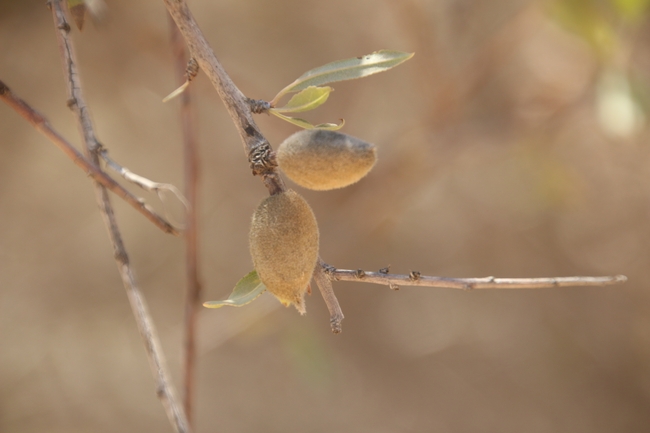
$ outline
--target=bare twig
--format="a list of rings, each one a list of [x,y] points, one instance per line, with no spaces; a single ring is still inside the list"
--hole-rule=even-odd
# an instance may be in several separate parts
[[[178,188],[172,184],[157,182],[151,180],[135,173],[118,163],[109,156],[106,148],[102,147],[99,152],[99,155],[109,168],[114,171],[127,181],[132,183],[149,192],[155,192],[165,208],[165,215],[170,222],[179,230],[184,230],[184,224],[180,223],[174,223],[171,215],[167,212],[167,208],[164,193],[171,192],[183,205],[187,210],[190,207],[188,201]]]
[[[71,144],[52,128],[47,119],[20,98],[4,83],[0,80],[0,99],[13,109],[35,127],[35,129],[51,141],[71,159],[73,163],[79,167],[89,176],[124,200],[142,214],[160,229],[167,233],[176,235],[180,234],[170,223],[160,216],[141,199],[132,194],[86,158]]]
[[[342,332],[341,323],[344,317],[338,301],[333,290],[331,280],[327,272],[329,268],[320,258],[315,269],[313,277],[317,284],[330,313],[330,321],[332,332],[336,334]]]
[[[415,286],[469,290],[480,289],[534,289],[579,286],[603,286],[624,283],[628,278],[622,275],[601,277],[580,276],[574,277],[530,278],[497,278],[493,277],[475,278],[454,278],[425,276],[416,271],[411,271],[409,275],[401,274],[392,274],[381,272],[371,272],[355,270],[338,269],[324,264],[328,277],[333,280],[361,282],[386,285]]]
[[[196,332],[198,312],[201,307],[201,297],[202,287],[199,275],[198,242],[198,196],[199,174],[199,152],[196,134],[195,117],[191,97],[190,89],[186,88],[180,96],[180,114],[182,127],[185,169],[185,193],[188,201],[185,221],[186,261],[186,280],[184,332],[183,369],[183,401],[185,412],[189,422],[193,425],[194,414],[193,403],[195,392],[195,370],[197,349]],[[186,71],[187,57],[182,37],[177,27],[170,17],[171,46],[177,83],[189,82],[197,73],[188,66]]]
[[[158,338],[144,299],[135,282],[129,261],[106,188],[96,183],[96,197],[113,246],[116,262],[134,315],[149,358],[150,365],[156,381],[156,391],[174,428],[180,433],[191,432],[182,407],[177,404]],[[99,153],[101,146],[95,136],[89,110],[85,103],[82,92],[72,44],[69,37],[70,27],[66,20],[60,0],[51,0],[50,4],[56,29],[57,39],[61,52],[65,79],[69,97],[69,105],[75,113],[88,156],[95,166],[99,166]]]

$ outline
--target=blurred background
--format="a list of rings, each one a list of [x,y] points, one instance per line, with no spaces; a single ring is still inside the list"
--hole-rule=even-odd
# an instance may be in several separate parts
[[[283,307],[268,293],[244,308],[200,311],[196,432],[641,432],[650,426],[650,224],[650,158],[648,118],[650,111],[650,0],[437,0],[299,0],[191,0],[191,9],[228,73],[247,96],[267,100],[308,69],[385,48],[417,53],[413,59],[391,71],[356,81],[336,83],[328,104],[304,116],[316,124],[346,118],[345,132],[378,145],[380,161],[369,176],[354,186],[331,192],[309,192],[286,181],[309,200],[320,223],[323,259],[340,268],[374,270],[390,265],[392,272],[458,277],[522,277],[626,274],[630,281],[623,286],[515,291],[461,291],[425,288],[390,289],[361,283],[336,283],[334,287],[346,317],[341,335],[331,335],[327,310],[317,291],[308,300],[306,317]],[[0,432],[172,431],[161,406],[88,179],[63,154],[4,104],[0,108]],[[160,100],[175,88],[166,11],[162,2],[108,1],[103,19],[72,32],[77,46],[81,76],[100,140],[110,149],[112,157],[138,174],[182,187],[182,153],[177,100],[163,105]],[[202,73],[191,86],[196,101],[201,148],[201,262],[206,301],[226,298],[237,281],[252,269],[247,242],[250,215],[268,191],[251,175],[242,144],[219,98]],[[43,114],[70,142],[80,143],[66,95],[51,16],[42,0],[0,1],[0,79]],[[128,251],[160,334],[173,376],[179,383],[184,287],[183,240],[164,234],[119,200],[114,200]],[[258,124],[274,146],[297,129],[277,118],[260,115]],[[156,196],[130,188],[162,211]]]

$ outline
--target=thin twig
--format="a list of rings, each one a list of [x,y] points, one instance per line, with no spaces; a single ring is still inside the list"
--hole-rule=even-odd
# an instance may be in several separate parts
[[[71,144],[52,128],[47,119],[14,93],[6,84],[0,81],[0,98],[15,111],[33,125],[35,129],[46,137],[68,156],[74,164],[81,168],[85,173],[106,188],[117,195],[143,215],[164,232],[176,235],[180,233],[170,223],[160,216],[141,199],[132,194],[86,158]]]
[[[603,286],[624,283],[628,278],[622,275],[599,277],[584,276],[568,277],[536,278],[496,278],[491,276],[482,278],[454,278],[427,276],[421,275],[418,271],[413,271],[409,274],[392,274],[380,272],[370,272],[359,270],[352,270],[338,269],[325,264],[327,275],[331,280],[360,282],[392,286],[393,290],[398,286],[416,286],[467,290],[484,289],[529,289],[552,288],[579,286]]]
[[[199,175],[199,148],[196,134],[195,117],[191,97],[191,90],[188,86],[180,96],[180,115],[182,127],[185,170],[185,193],[188,203],[185,221],[186,261],[186,278],[184,332],[184,339],[182,384],[184,409],[189,422],[193,425],[194,413],[195,377],[197,348],[196,335],[198,312],[201,307],[201,299],[202,287],[199,275],[198,242],[198,197]],[[169,19],[174,66],[177,83],[190,82],[192,78],[192,70],[186,75],[186,65],[188,60],[182,37],[171,17]]]
[[[344,316],[338,301],[333,290],[331,280],[328,274],[328,267],[320,258],[314,272],[313,277],[317,284],[330,313],[330,321],[332,332],[336,334],[342,332],[341,323],[344,318]]]
[[[120,164],[111,158],[108,154],[108,150],[103,146],[99,151],[99,155],[109,168],[114,171],[127,181],[147,191],[156,193],[164,207],[165,211],[165,215],[172,225],[178,230],[184,230],[184,223],[173,222],[173,219],[167,209],[164,192],[171,192],[187,211],[189,207],[188,201],[178,188],[172,184],[166,183],[156,182],[135,173]]]
[[[150,364],[156,383],[156,391],[166,411],[170,421],[178,433],[191,432],[182,407],[177,404],[176,400],[156,331],[146,305],[144,298],[136,284],[125,247],[118,227],[107,190],[97,182],[95,188],[97,200],[113,246],[115,258],[134,315],[147,352]],[[81,88],[74,50],[69,35],[70,27],[66,20],[60,0],[51,0],[50,4],[56,29],[57,40],[61,51],[65,79],[69,97],[69,105],[75,113],[88,156],[95,166],[99,166],[99,153],[101,146],[95,136],[89,110],[85,103]]]

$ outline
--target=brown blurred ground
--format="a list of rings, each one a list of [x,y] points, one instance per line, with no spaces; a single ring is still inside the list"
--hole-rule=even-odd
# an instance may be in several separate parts
[[[346,317],[343,335],[330,334],[326,308],[317,293],[308,299],[308,316],[280,307],[268,294],[243,309],[201,311],[197,432],[641,432],[650,430],[650,294],[648,290],[650,183],[647,114],[650,79],[650,24],[643,10],[630,18],[612,10],[614,2],[593,2],[601,28],[585,30],[548,2],[501,1],[191,1],[192,9],[226,69],[247,96],[266,99],[309,68],[383,48],[417,52],[412,60],[392,71],[355,82],[338,83],[327,105],[306,116],[316,123],[346,118],[345,131],[379,145],[380,162],[365,180],[345,190],[320,193],[299,190],[311,202],[321,226],[323,259],[338,267],[373,270],[391,264],[391,271],[462,277],[491,275],[516,277],[626,274],[630,280],[625,286],[555,290],[463,292],[409,287],[394,293],[383,287],[348,283],[334,285]],[[0,106],[0,432],[112,432],[171,431],[155,389],[88,180],[63,155],[6,106]],[[177,104],[159,101],[174,88],[165,11],[162,2],[109,1],[106,20],[75,34],[85,89],[100,139],[115,158],[141,175],[182,186],[182,167]],[[239,137],[204,75],[191,87],[197,96],[202,153],[201,254],[206,301],[226,297],[237,280],[251,269],[247,240],[249,217],[267,191],[249,171]],[[42,1],[0,2],[0,79],[49,118],[52,124],[73,142],[79,143],[66,98],[51,18]],[[175,377],[179,377],[183,288],[183,243],[162,233],[116,199],[119,219],[138,278],[148,299]],[[260,115],[259,124],[275,146],[296,129],[275,119]]]

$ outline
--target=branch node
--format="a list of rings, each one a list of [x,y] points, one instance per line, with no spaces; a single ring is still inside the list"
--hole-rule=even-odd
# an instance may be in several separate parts
[[[198,63],[196,59],[192,57],[193,58],[190,58],[187,64],[186,71],[186,78],[188,82],[190,82],[197,76],[199,71],[199,67]]]
[[[332,333],[337,334],[341,333],[342,332],[342,328],[341,324],[342,318],[336,317],[331,317],[330,321]]]
[[[328,264],[324,263],[321,264],[321,265],[324,271],[327,275],[330,280],[337,280],[339,279],[335,277],[335,274],[336,268]]]
[[[267,113],[268,115],[268,111],[271,107],[270,103],[266,101],[262,100],[257,100],[249,98],[246,98],[246,101],[252,113],[256,114]]]
[[[66,32],[67,33],[69,33],[71,29],[70,25],[66,22],[68,21],[62,21],[57,27],[57,28]]]
[[[409,274],[409,279],[413,281],[417,281],[420,279],[421,275],[422,274],[418,271],[411,271]]]
[[[123,250],[116,249],[114,253],[114,259],[119,263],[122,265],[128,265],[129,261],[129,258],[127,253]]]
[[[357,269],[355,272],[355,277],[359,279],[363,279],[366,275],[366,273],[361,269]]]
[[[396,291],[400,290],[400,288],[397,284],[391,283],[390,282],[389,287],[390,289],[394,291]]]
[[[384,274],[388,274],[390,269],[390,265],[387,265],[389,266],[379,269],[379,273]]]
[[[67,98],[66,105],[69,109],[73,110],[74,108],[77,104],[77,100],[73,97],[72,97],[68,99]]]
[[[254,175],[263,175],[274,170],[278,163],[275,160],[274,154],[269,143],[266,140],[254,148],[252,150],[249,155],[250,168],[252,169]]]

